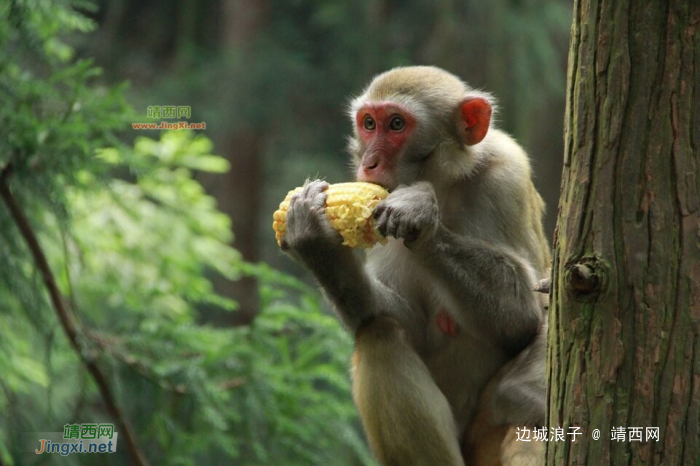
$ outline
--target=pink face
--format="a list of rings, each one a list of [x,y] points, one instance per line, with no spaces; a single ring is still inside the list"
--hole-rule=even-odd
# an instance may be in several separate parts
[[[415,129],[416,119],[410,111],[401,105],[391,102],[366,103],[356,114],[356,123],[360,139],[364,144],[365,150],[356,174],[357,180],[376,183],[392,189],[396,178],[396,172],[404,146]]]

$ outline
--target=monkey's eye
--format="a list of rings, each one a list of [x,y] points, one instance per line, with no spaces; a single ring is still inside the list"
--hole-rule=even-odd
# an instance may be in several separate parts
[[[370,131],[375,129],[376,127],[376,123],[374,119],[369,115],[366,115],[363,121],[363,125],[364,129]]]
[[[398,132],[403,130],[405,126],[405,122],[404,118],[398,115],[394,115],[391,119],[389,125],[389,129],[392,131]]]

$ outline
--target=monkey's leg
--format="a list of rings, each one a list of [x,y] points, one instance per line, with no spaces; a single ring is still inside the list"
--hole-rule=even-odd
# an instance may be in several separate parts
[[[545,322],[534,341],[524,350],[500,370],[487,385],[480,397],[477,413],[465,436],[465,457],[470,459],[475,466],[497,465],[512,466],[519,465],[526,466],[542,464],[544,456],[544,443],[540,441],[530,441],[518,440],[517,427],[531,427],[543,424],[545,419],[545,392],[544,367],[546,344],[547,326]],[[532,436],[520,435],[531,440]]]
[[[542,465],[545,457],[545,445],[543,441],[519,441],[517,435],[516,427],[511,425],[501,445],[500,457],[502,466],[537,466]]]
[[[403,328],[394,318],[382,315],[361,326],[356,334],[356,347],[353,359],[354,397],[370,444],[382,466],[430,465],[453,466],[464,466],[453,416],[447,400],[434,382],[428,369],[411,345]]]
[[[502,446],[511,426],[507,425],[497,425],[490,419],[489,412],[481,406],[465,434],[463,451],[466,462],[471,466],[501,466],[501,454]]]
[[[544,459],[544,442],[538,441],[533,441],[530,435],[530,441],[518,440],[517,426],[511,425],[496,425],[491,423],[485,410],[481,410],[476,417],[465,435],[464,457],[470,466],[540,466]]]

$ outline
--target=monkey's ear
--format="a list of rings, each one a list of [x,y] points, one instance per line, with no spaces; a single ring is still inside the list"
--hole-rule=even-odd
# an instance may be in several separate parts
[[[466,97],[460,104],[456,119],[457,130],[460,138],[465,145],[473,145],[482,141],[488,132],[492,112],[492,108],[488,100],[482,97]]]

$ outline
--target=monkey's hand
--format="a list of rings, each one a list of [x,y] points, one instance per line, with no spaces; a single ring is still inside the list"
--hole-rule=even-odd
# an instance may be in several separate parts
[[[317,180],[305,183],[302,191],[291,198],[286,218],[286,230],[281,242],[281,248],[311,271],[340,315],[342,321],[353,334],[363,322],[366,322],[377,314],[380,302],[383,308],[398,308],[398,304],[387,302],[394,297],[383,290],[378,289],[381,285],[376,280],[372,281],[365,271],[359,258],[354,256],[353,249],[342,245],[342,235],[333,228],[326,214],[326,191],[329,185],[323,181]]]
[[[313,262],[316,256],[326,256],[336,250],[341,250],[342,237],[332,226],[325,212],[326,192],[329,185],[326,181],[315,180],[307,182],[300,193],[296,194],[291,198],[286,220],[287,225],[285,234],[281,242],[282,250],[305,263]]]
[[[409,186],[401,186],[389,194],[387,198],[380,202],[375,210],[374,215],[379,232],[384,236],[391,236],[404,239],[404,244],[411,249],[419,248],[433,240],[439,224],[439,211],[437,199],[432,185],[427,182],[419,182]]]

